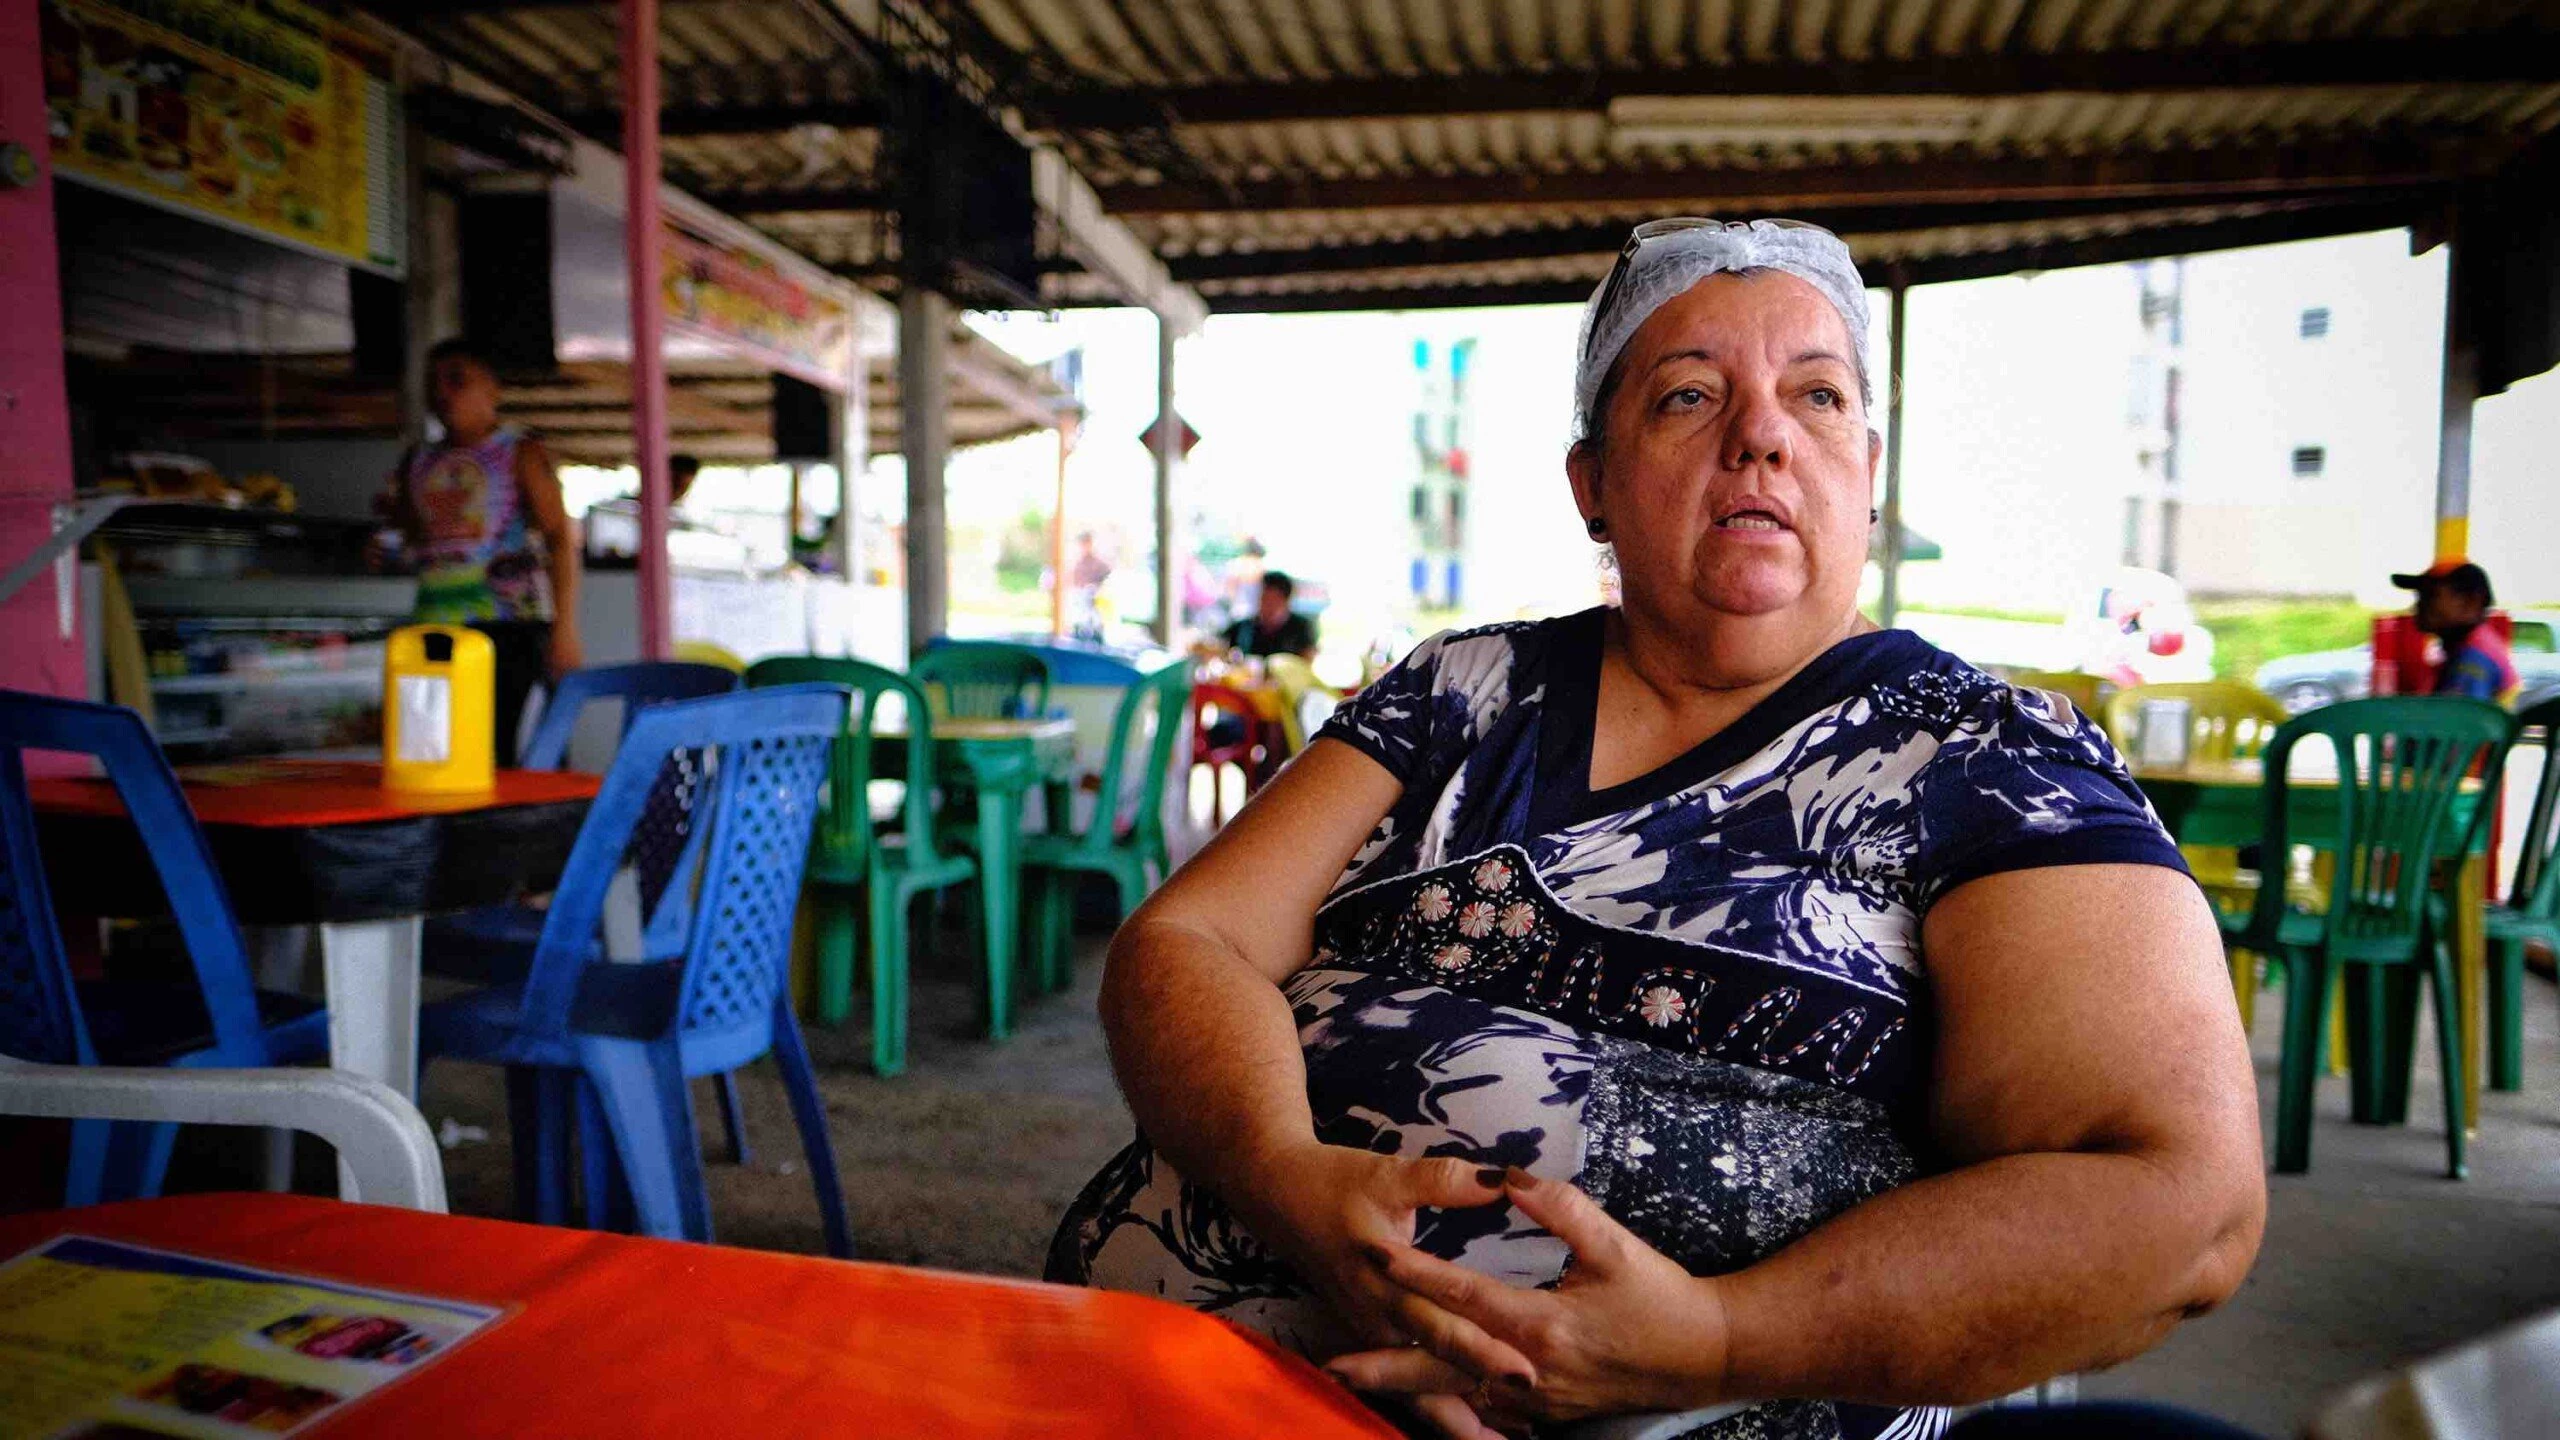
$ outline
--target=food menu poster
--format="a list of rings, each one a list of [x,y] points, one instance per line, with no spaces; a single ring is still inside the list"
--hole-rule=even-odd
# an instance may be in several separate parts
[[[59,173],[94,186],[352,264],[399,273],[405,250],[405,188],[399,99],[384,55],[345,25],[291,0],[39,0],[45,85],[53,162]]]
[[[381,1387],[432,1366],[465,1338],[501,1317],[498,1308],[341,1285],[322,1279],[261,1271],[211,1259],[75,1235],[60,1237],[0,1265],[0,1440],[160,1440],[164,1437],[273,1437],[298,1433]]]

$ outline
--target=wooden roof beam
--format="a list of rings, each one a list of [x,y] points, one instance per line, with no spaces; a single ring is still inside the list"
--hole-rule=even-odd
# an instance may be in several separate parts
[[[1495,76],[1432,76],[1310,82],[1268,82],[1048,97],[1040,106],[1042,118],[1065,129],[1127,129],[1154,126],[1292,122],[1437,115],[1605,110],[1613,99],[1637,96],[2020,96],[2059,92],[2122,93],[2416,83],[2547,82],[2560,75],[2560,31],[2523,29],[2478,35],[2251,46],[1912,57],[1907,59],[1743,62],[1733,64]]]
[[[1224,211],[1355,210],[1379,208],[1564,205],[1723,207],[1726,211],[1793,211],[1882,205],[1961,205],[2010,200],[2185,198],[2191,200],[2313,190],[2430,184],[2491,169],[2508,147],[2482,146],[2468,153],[2412,141],[2379,141],[2015,158],[1938,157],[1921,161],[1758,168],[1718,167],[1549,173],[1526,172],[1246,181],[1225,185],[1116,185],[1101,191],[1105,207],[1122,216]]]
[[[1909,261],[1898,267],[1900,276],[1908,284],[1928,284],[2173,256],[2397,228],[2409,224],[2414,212],[2404,203],[2328,207],[2186,225],[2161,226],[2113,235]],[[1488,286],[1449,285],[1393,289],[1348,289],[1271,295],[1229,294],[1211,296],[1212,313],[1302,313],[1586,303],[1592,286],[1586,281],[1561,281]],[[1866,280],[1881,286],[1894,276],[1897,266],[1876,263],[1866,267]]]
[[[1392,241],[1245,250],[1178,257],[1167,262],[1176,279],[1198,284],[1285,276],[1463,266],[1612,254],[1625,243],[1631,223],[1613,222]],[[1914,209],[1907,205],[1802,210],[1790,217],[1825,226],[1856,243],[1861,235],[1881,231],[2023,223],[2097,216],[2128,216],[2194,207],[2195,200],[2183,197],[2004,201]],[[2371,191],[2284,192],[2246,201],[2298,208],[2320,203],[2367,199]],[[2411,198],[2430,193],[2411,189]]]

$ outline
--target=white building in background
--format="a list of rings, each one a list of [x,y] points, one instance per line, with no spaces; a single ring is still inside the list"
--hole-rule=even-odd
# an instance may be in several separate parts
[[[1413,621],[1414,345],[1475,341],[1468,368],[1463,614],[1479,621],[1564,612],[1594,603],[1598,574],[1564,477],[1578,309],[1563,305],[1489,310],[1217,317],[1178,348],[1178,408],[1205,437],[1180,476],[1187,508],[1266,545],[1272,563],[1321,581],[1332,598],[1327,633],[1355,637]],[[2198,592],[2354,597],[2378,607],[2403,603],[2387,577],[2430,558],[2440,376],[2443,256],[2410,256],[2404,232],[2189,257],[2181,278],[2178,568]],[[2157,498],[2165,471],[2142,460],[2136,358],[2161,352],[2162,336],[2144,328],[2137,271],[2114,265],[1928,287],[1910,292],[1904,461],[1907,523],[1943,548],[1944,560],[1905,568],[1906,604],[2063,613],[2084,604],[2124,558],[2129,497]],[[1141,580],[1151,523],[1152,461],[1136,437],[1155,413],[1155,322],[1139,311],[1094,311],[986,322],[1010,347],[1038,362],[1072,344],[1086,347],[1088,426],[1068,469],[1071,524],[1121,538],[1132,580]],[[2472,550],[2514,603],[2560,601],[2560,375],[2543,375],[2478,406],[2475,429]],[[1044,440],[955,458],[949,503],[955,523],[1007,524],[1054,493],[1055,451]],[[869,493],[898,499],[895,458],[874,463]],[[1883,377],[1883,295],[1876,294],[1870,370]],[[2137,532],[2156,548],[2157,510],[2148,504]]]
[[[1909,299],[1906,513],[1912,526],[1944,546],[1945,560],[1906,571],[1908,603],[2064,611],[2130,552],[2144,565],[2160,563],[2164,464],[2157,451],[2161,369],[2173,352],[2179,372],[2173,569],[2199,595],[2350,596],[2381,608],[2404,602],[2387,576],[2424,565],[2432,551],[2444,285],[2443,252],[2412,256],[2405,231],[2190,256],[2181,266],[2177,344],[2144,323],[2142,276],[2131,266],[1920,288]],[[2514,601],[2560,598],[2560,489],[2549,482],[2560,447],[2560,379],[2544,375],[2480,404],[2475,423],[2472,550]],[[2169,289],[2168,266],[2153,266],[2152,290]]]

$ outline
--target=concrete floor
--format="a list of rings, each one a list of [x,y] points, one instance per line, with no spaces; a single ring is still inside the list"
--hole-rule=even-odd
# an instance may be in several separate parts
[[[2560,1304],[2560,1008],[2549,982],[2529,981],[2528,1091],[2488,1097],[2468,1182],[2445,1181],[2434,1065],[2423,1061],[2407,1128],[2379,1129],[2348,1124],[2343,1080],[2323,1082],[2311,1174],[2273,1178],[2270,1230],[2255,1274],[2231,1305],[2184,1327],[2154,1353],[2084,1382],[2084,1394],[2164,1399],[2205,1410],[2272,1436],[2293,1433],[2318,1401],[2352,1379]],[[861,1034],[812,1032],[859,1248],[866,1259],[1022,1276],[1037,1275],[1056,1218],[1081,1182],[1130,1135],[1092,1016],[1101,942],[1087,936],[1074,991],[1028,1004],[1015,1039],[1000,1048],[977,1040],[966,931],[954,925],[943,934],[943,956],[918,968],[911,1073],[891,1082],[865,1074]],[[745,1077],[754,1163],[711,1167],[715,1218],[724,1243],[813,1252],[821,1248],[814,1204],[779,1083],[762,1066]],[[430,1118],[486,1127],[491,1137],[447,1152],[455,1209],[502,1216],[510,1203],[502,1102],[493,1073],[449,1064],[429,1071],[424,1105]],[[2271,1126],[2276,1004],[2261,1002],[2257,1047]]]
[[[2221,1310],[2186,1324],[2153,1352],[2083,1383],[2084,1394],[2146,1397],[2190,1405],[2271,1435],[2293,1434],[2318,1402],[2361,1375],[2427,1354],[2560,1305],[2560,1008],[2550,981],[2527,977],[2524,1091],[2485,1094],[2466,1181],[2445,1180],[2442,1101],[2431,1041],[2422,1047],[2407,1127],[2376,1128],[2349,1123],[2345,1079],[2323,1080],[2308,1174],[2270,1176],[2270,1221],[2257,1267],[2237,1297]],[[2280,991],[2261,998],[2254,1041],[2264,1124],[2272,1142]]]

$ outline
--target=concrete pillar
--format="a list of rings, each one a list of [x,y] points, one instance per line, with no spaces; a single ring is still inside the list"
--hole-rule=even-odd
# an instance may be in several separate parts
[[[2463,254],[2463,238],[2449,225],[2437,483],[2435,511],[2436,523],[2434,559],[2457,560],[2467,558],[2473,411],[2479,392],[2478,354],[2466,311],[2460,279]]]
[[[1897,273],[1890,287],[1889,322],[1889,351],[1887,375],[1887,426],[1884,461],[1884,490],[1881,505],[1882,551],[1880,564],[1882,585],[1877,622],[1888,628],[1896,625],[1900,608],[1899,571],[1902,563],[1905,537],[1902,509],[1901,466],[1904,420],[1904,368],[1907,283]]]
[[[867,356],[861,353],[857,338],[853,360],[851,382],[843,398],[836,457],[838,518],[833,537],[832,558],[838,573],[849,583],[859,583],[856,566],[860,551],[856,502],[866,472],[870,438],[868,406],[869,369]]]
[[[632,345],[632,407],[640,505],[640,542],[637,566],[641,658],[662,661],[673,655],[671,587],[668,552],[670,496],[667,384],[662,337],[663,319],[657,0],[619,0],[626,180],[625,235]]]
[[[948,451],[948,370],[952,308],[948,298],[910,282],[903,288],[899,303],[899,362],[902,447],[907,469],[906,576],[910,660],[922,654],[930,641],[948,631],[948,572],[944,485]]]
[[[0,0],[0,143],[22,151],[33,172],[23,186],[0,177],[0,457],[0,571],[5,571],[52,538],[59,508],[71,502],[73,478],[64,360],[63,315],[39,29],[40,0]],[[50,575],[32,580],[0,606],[0,676],[11,689],[79,696],[86,686],[78,626],[76,571],[58,561]]]
[[[1053,637],[1063,637],[1067,628],[1067,602],[1070,591],[1067,488],[1068,464],[1076,439],[1078,419],[1070,417],[1060,421],[1056,430],[1057,452],[1054,499],[1050,539],[1051,605],[1051,630]]]
[[[1180,455],[1180,426],[1175,417],[1175,332],[1171,324],[1159,318],[1158,397],[1154,476],[1154,509],[1156,552],[1157,617],[1151,629],[1157,644],[1171,646],[1180,610],[1179,549],[1173,498],[1173,477]]]

